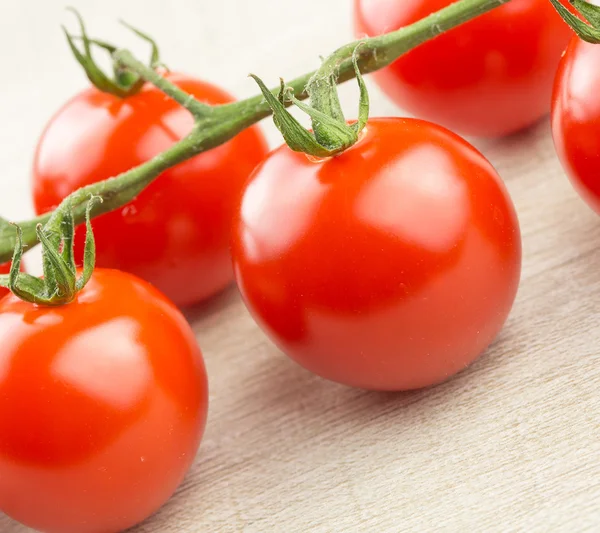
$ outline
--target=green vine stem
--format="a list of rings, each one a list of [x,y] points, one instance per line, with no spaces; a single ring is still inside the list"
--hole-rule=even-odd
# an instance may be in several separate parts
[[[198,101],[192,96],[170,82],[153,68],[150,67],[138,60],[127,50],[118,50],[113,53],[113,59],[118,63],[137,73],[142,78],[151,83],[186,109],[198,120],[203,119],[212,112],[213,107]]]
[[[195,118],[195,125],[190,134],[164,152],[147,162],[115,177],[88,186],[74,192],[69,199],[75,224],[80,224],[85,221],[87,203],[92,195],[102,199],[102,204],[96,204],[90,216],[95,217],[118,208],[128,203],[165,170],[198,154],[224,143],[242,131],[271,114],[271,109],[262,94],[230,104],[211,107],[199,102],[158,74],[152,67],[144,65],[125,50],[116,50],[113,58],[146,81],[152,83],[191,112]],[[324,61],[319,70],[302,76],[288,83],[298,100],[305,99],[312,86],[334,78],[339,84],[355,77],[352,54],[359,45],[357,58],[360,71],[364,74],[383,68],[408,51],[442,33],[508,2],[510,0],[460,0],[435,13],[397,31],[351,43],[341,47]],[[15,246],[15,229],[8,222],[0,218],[0,263],[10,260]],[[25,248],[33,246],[37,243],[36,225],[48,223],[51,214],[44,215],[18,224],[22,231],[22,240]],[[277,96],[280,90],[278,86],[271,91]]]

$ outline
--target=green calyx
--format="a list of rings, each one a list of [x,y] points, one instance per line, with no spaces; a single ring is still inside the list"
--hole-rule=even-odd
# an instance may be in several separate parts
[[[70,48],[75,57],[84,70],[90,82],[102,92],[112,94],[120,98],[125,98],[139,92],[146,81],[141,76],[127,69],[118,61],[113,59],[113,73],[112,77],[106,74],[98,65],[92,57],[92,45],[100,48],[112,55],[117,51],[117,47],[104,41],[89,38],[82,17],[75,9],[71,7],[67,9],[74,13],[79,23],[81,35],[76,37],[69,33],[63,25],[63,30],[65,34]],[[150,68],[154,69],[161,65],[158,47],[156,43],[151,37],[123,21],[119,22],[151,45],[151,56],[149,64]],[[83,51],[75,44],[76,39],[82,43]]]
[[[74,237],[75,225],[70,202],[67,198],[54,212],[46,226],[38,225],[36,229],[37,237],[42,246],[43,268],[44,275],[42,279],[20,272],[21,260],[24,251],[21,228],[15,224],[17,233],[15,246],[10,273],[6,275],[0,275],[0,286],[7,288],[22,300],[38,305],[49,306],[58,306],[70,303],[85,286],[91,277],[95,264],[95,244],[91,224],[91,212],[96,201],[102,200],[98,197],[91,197],[86,207],[86,235],[82,276],[78,277],[74,257]],[[0,224],[8,224],[2,218]]]
[[[593,44],[600,44],[600,6],[593,5],[584,0],[569,0],[569,2],[575,9],[587,22],[583,21],[565,7],[560,0],[550,0],[552,4],[563,19],[575,32],[583,40]]]
[[[349,125],[345,120],[337,92],[337,73],[326,61],[322,67],[308,82],[306,89],[310,97],[310,106],[295,98],[293,89],[286,86],[282,79],[278,97],[276,97],[256,75],[250,75],[257,83],[263,95],[273,112],[274,123],[280,131],[289,147],[293,150],[320,158],[331,157],[341,153],[355,144],[359,139],[360,133],[367,124],[369,112],[369,99],[367,89],[358,64],[358,54],[360,44],[352,51],[352,60],[360,91],[359,115],[357,121]],[[286,104],[294,104],[311,117],[313,132],[308,131],[286,110]]]

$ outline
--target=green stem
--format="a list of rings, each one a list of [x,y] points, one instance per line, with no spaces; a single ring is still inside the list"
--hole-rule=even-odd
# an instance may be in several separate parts
[[[197,118],[203,118],[212,111],[212,107],[197,100],[191,95],[187,93],[169,81],[153,69],[135,58],[128,50],[117,50],[113,55],[113,59],[117,62],[135,72],[147,81],[151,83],[173,99]]]
[[[155,158],[116,177],[83,188],[71,194],[71,202],[75,224],[81,224],[85,219],[86,204],[91,195],[100,197],[103,201],[91,215],[95,217],[118,208],[128,203],[165,170],[200,153],[222,144],[250,126],[271,114],[271,109],[262,95],[257,96],[230,104],[212,107],[202,104],[132,56],[128,51],[120,50],[114,53],[118,61],[157,87],[190,111],[196,118],[196,126],[189,135]],[[306,74],[286,84],[294,89],[296,99],[304,99],[308,96],[306,86],[314,79],[331,75],[334,70],[338,73],[337,82],[342,83],[356,76],[351,56],[358,43],[362,43],[358,55],[358,62],[361,72],[365,74],[383,68],[408,51],[448,30],[504,4],[510,0],[460,0],[443,9],[413,24],[391,33],[351,43],[340,48],[325,61],[319,71]],[[0,263],[10,260],[15,244],[15,229],[0,218]],[[26,247],[37,243],[36,224],[49,222],[50,213],[19,224],[23,231],[23,242]],[[281,87],[272,89],[273,94],[277,95]]]
[[[319,70],[302,76],[291,81],[286,81],[286,86],[291,87],[299,100],[306,99],[308,95],[307,86],[316,78],[326,78],[336,71],[338,84],[354,78],[355,74],[352,59],[352,54],[358,44],[362,42],[358,55],[358,65],[363,75],[370,73],[385,67],[413,48],[436,37],[442,33],[462,24],[510,1],[511,0],[460,0],[410,25],[393,32],[374,37],[353,42],[343,46],[326,59]],[[272,113],[268,104],[260,94],[248,99],[223,106],[245,114],[251,114],[261,120]],[[271,90],[276,96],[281,88],[277,87]]]
[[[91,196],[99,197],[103,202],[96,205],[91,216],[96,217],[125,205],[131,201],[149,184],[164,171],[189,158],[191,153],[198,153],[204,150],[202,140],[198,138],[198,131],[195,127],[191,134],[183,139],[161,154],[141,165],[110,179],[98,182],[79,189],[73,193],[69,197],[75,224],[80,224],[85,221],[87,205]],[[22,230],[22,239],[25,246],[34,246],[37,242],[36,227],[40,224],[44,225],[48,224],[48,229],[55,229],[52,218],[54,211],[24,222],[18,223]],[[15,227],[0,218],[0,264],[10,260],[16,241]]]

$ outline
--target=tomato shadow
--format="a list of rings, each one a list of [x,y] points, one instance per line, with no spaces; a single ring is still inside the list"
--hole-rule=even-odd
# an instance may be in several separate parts
[[[310,372],[285,356],[277,347],[270,345],[266,348],[271,356],[255,369],[257,376],[270,376],[259,381],[260,387],[253,399],[256,412],[267,412],[274,404],[286,411],[293,410],[304,418],[308,422],[321,416],[328,411],[341,406],[350,414],[342,421],[359,424],[368,423],[378,416],[377,410],[381,409],[380,416],[394,410],[401,417],[409,408],[426,409],[433,403],[449,400],[456,394],[472,388],[478,383],[478,374],[486,373],[500,365],[503,358],[510,356],[504,347],[513,341],[517,333],[512,327],[515,320],[511,319],[479,357],[464,369],[443,382],[419,389],[404,391],[377,391],[355,388],[330,381]]]
[[[253,368],[257,385],[248,401],[248,409],[252,411],[254,426],[258,432],[267,424],[277,424],[280,419],[293,417],[295,426],[305,428],[315,428],[315,436],[322,430],[326,432],[336,427],[342,432],[365,432],[371,439],[370,428],[382,418],[388,419],[401,432],[404,425],[414,423],[417,418],[434,416],[437,409],[451,409],[456,397],[480,386],[480,377],[498,367],[509,354],[504,348],[512,336],[509,330],[503,330],[488,349],[475,361],[459,373],[442,383],[415,390],[403,391],[373,391],[354,388],[329,381],[313,374],[289,359],[274,346],[270,345],[266,348],[270,356]]]
[[[197,304],[182,309],[183,314],[190,323],[201,321],[213,315],[217,315],[222,311],[227,308],[239,299],[239,293],[236,284],[232,283],[220,292],[206,300]]]
[[[542,139],[548,140],[551,144],[551,136],[549,136],[550,126],[550,117],[547,115],[530,125],[517,131],[501,137],[493,138],[475,138],[467,137],[468,141],[485,154],[492,152],[509,153],[514,159],[514,153],[518,154],[522,152],[524,156],[531,157],[530,150],[523,150],[523,146],[531,147],[532,139],[538,141]]]
[[[257,405],[259,410],[266,409],[275,402],[285,406],[289,409],[295,409],[307,421],[313,418],[321,416],[330,409],[343,405],[345,409],[354,413],[356,423],[360,421],[362,408],[392,405],[401,408],[427,395],[427,389],[412,391],[395,392],[383,391],[372,391],[345,386],[325,379],[311,373],[289,359],[275,347],[268,348],[272,355],[271,361],[264,365],[270,367],[262,371],[277,374],[276,382],[263,380],[261,393],[257,397]]]

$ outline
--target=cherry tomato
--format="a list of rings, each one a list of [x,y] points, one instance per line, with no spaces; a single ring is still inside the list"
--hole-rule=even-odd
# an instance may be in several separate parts
[[[600,47],[583,41],[575,36],[570,43],[560,65],[556,77],[552,108],[552,129],[554,141],[560,160],[576,189],[592,208],[600,214],[600,177],[597,172],[600,166],[600,74],[597,69],[600,64]]]
[[[190,327],[173,304],[147,283],[128,274],[110,270],[97,270],[88,284],[73,303],[57,308],[37,307],[8,295],[0,303],[0,511],[29,526],[46,533],[117,533],[141,521],[158,509],[173,493],[194,459],[203,431],[207,414],[207,381],[203,360]]]
[[[97,246],[97,266],[127,271],[148,280],[180,306],[190,305],[213,295],[229,284],[233,278],[229,248],[232,211],[243,184],[268,150],[260,130],[255,127],[243,132],[226,144],[197,156],[166,171],[130,204],[95,220],[94,229]],[[66,195],[85,185],[114,176],[152,158],[189,133],[194,121],[185,109],[148,83],[139,94],[123,99],[89,88],[73,98],[51,119],[38,144],[33,170],[33,196],[37,213],[43,213],[55,207]],[[168,74],[171,81],[203,102],[214,104],[228,103],[233,99],[218,87],[178,74]],[[81,227],[76,237],[77,262],[81,264],[85,231]]]
[[[560,57],[572,33],[556,12],[548,0],[513,0],[409,52],[388,67],[374,74],[375,79],[384,91],[397,105],[418,117],[434,121],[463,134],[478,136],[498,136],[510,133],[534,123],[549,111],[552,82]],[[454,2],[456,0],[355,0],[355,25],[358,37],[383,34],[412,23]]]
[[[317,162],[284,146],[271,153],[256,170],[246,186],[234,224],[232,246],[236,278],[246,304],[262,328],[285,353],[315,374],[347,385],[376,390],[407,390],[439,383],[464,368],[482,353],[501,329],[514,301],[520,276],[521,244],[517,218],[507,191],[490,163],[467,142],[435,124],[409,119],[372,119],[361,142],[337,157]]]

